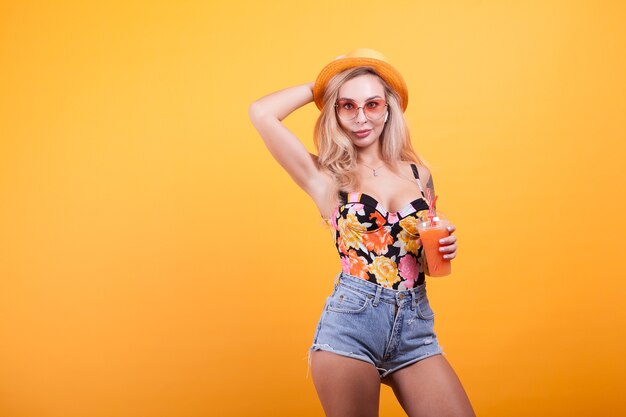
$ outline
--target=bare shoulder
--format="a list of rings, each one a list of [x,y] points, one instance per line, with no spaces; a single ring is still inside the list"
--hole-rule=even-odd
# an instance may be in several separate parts
[[[418,163],[411,161],[403,161],[406,166],[409,167],[409,170],[412,170],[411,165],[415,165],[417,168],[420,175],[421,178],[422,174],[427,175],[431,174],[427,167]]]
[[[428,181],[431,175],[430,171],[427,167],[417,163],[410,161],[403,161],[404,165],[404,170],[410,174],[412,179],[414,177],[411,165],[415,165],[418,171],[420,180],[424,185]]]
[[[431,173],[429,169],[425,166],[416,164],[419,173],[420,179],[423,183],[428,183],[431,179]]]
[[[422,166],[423,172],[423,173],[424,174],[420,173],[420,181],[424,184],[425,184],[426,189],[430,189],[433,195],[435,194],[435,190],[434,183],[432,175],[430,171],[427,167]]]

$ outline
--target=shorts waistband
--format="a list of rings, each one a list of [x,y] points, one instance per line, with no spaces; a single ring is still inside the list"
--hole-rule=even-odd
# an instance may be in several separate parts
[[[335,286],[342,285],[369,295],[377,296],[377,298],[383,301],[394,303],[404,298],[415,299],[426,293],[426,282],[415,286],[414,288],[405,290],[396,290],[384,287],[361,278],[348,274],[344,272],[340,272],[337,276]]]

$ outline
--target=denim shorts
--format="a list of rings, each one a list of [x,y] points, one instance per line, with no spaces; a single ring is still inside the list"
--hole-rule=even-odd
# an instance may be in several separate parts
[[[309,360],[313,351],[322,350],[368,362],[378,369],[381,380],[393,372],[427,357],[444,353],[438,342],[434,329],[434,313],[427,298],[425,282],[409,290],[397,290],[389,289],[357,277],[342,272],[337,275],[333,291],[327,299],[308,354]]]

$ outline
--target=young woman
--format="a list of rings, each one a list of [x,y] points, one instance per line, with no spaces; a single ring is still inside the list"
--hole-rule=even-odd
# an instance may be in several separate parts
[[[315,82],[284,89],[261,98],[249,107],[250,118],[271,153],[294,180],[315,202],[322,217],[332,229],[342,265],[331,294],[327,299],[309,352],[314,385],[327,417],[378,416],[381,382],[391,386],[400,403],[409,416],[474,416],[470,402],[457,376],[444,356],[434,331],[434,314],[427,299],[425,277],[428,270],[416,226],[418,214],[429,208],[424,190],[434,191],[432,175],[412,147],[403,113],[408,104],[408,91],[402,76],[380,53],[369,49],[358,49],[329,63],[320,73]],[[321,111],[315,127],[314,140],[319,155],[310,154],[300,141],[280,121],[312,100]],[[450,235],[440,241],[440,250],[448,260],[455,258],[457,248],[453,225],[448,228]]]

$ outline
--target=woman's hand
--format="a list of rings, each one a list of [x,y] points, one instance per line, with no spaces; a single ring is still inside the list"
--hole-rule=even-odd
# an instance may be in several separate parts
[[[439,251],[443,254],[443,258],[449,260],[454,259],[456,256],[457,246],[456,242],[457,238],[452,234],[457,228],[453,225],[451,223],[448,227],[448,231],[450,232],[450,236],[443,238],[439,240],[441,247],[440,245]]]

